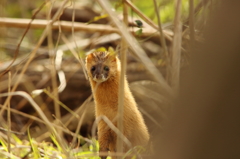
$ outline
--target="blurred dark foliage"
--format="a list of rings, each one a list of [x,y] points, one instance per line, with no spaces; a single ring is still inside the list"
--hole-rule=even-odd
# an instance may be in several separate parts
[[[239,43],[240,37],[240,1],[236,0],[226,1],[222,0],[219,7],[215,9],[209,20],[208,25],[204,33],[205,43],[192,52],[191,67],[187,75],[183,79],[183,83],[178,102],[175,103],[175,108],[174,113],[162,135],[155,136],[157,140],[156,145],[156,154],[155,158],[170,159],[240,159],[240,114],[239,116],[240,108],[240,62],[240,47]]]

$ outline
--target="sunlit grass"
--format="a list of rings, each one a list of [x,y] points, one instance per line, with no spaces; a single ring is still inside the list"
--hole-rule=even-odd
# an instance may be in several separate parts
[[[82,145],[81,146],[81,147],[72,148],[68,147],[67,153],[68,154],[64,153],[63,149],[57,141],[55,137],[54,136],[50,136],[50,137],[52,141],[51,142],[47,142],[45,141],[39,142],[32,138],[30,132],[28,132],[28,139],[26,140],[22,140],[20,139],[14,134],[11,135],[12,142],[11,147],[11,153],[9,153],[7,145],[7,141],[3,140],[5,139],[0,139],[0,158],[3,159],[10,159],[8,158],[15,159],[62,159],[66,158],[77,159],[101,159],[98,155],[99,149],[99,144],[97,140],[93,139],[92,140],[92,144],[86,143]],[[130,158],[133,159],[137,158],[137,154],[142,154],[140,153],[145,152],[145,148],[137,146],[128,151],[123,157],[124,158],[129,155],[133,157]],[[110,155],[109,157],[108,155],[107,159],[111,159]]]
[[[98,155],[99,147],[98,141],[94,140],[92,140],[92,144],[87,143],[84,145],[80,147],[76,148],[73,149],[69,147],[68,151],[67,149],[68,154],[64,153],[63,149],[57,141],[55,137],[53,136],[50,137],[52,141],[53,142],[45,142],[47,141],[38,142],[33,138],[31,136],[30,132],[28,132],[28,140],[23,140],[19,139],[16,135],[12,134],[11,139],[12,139],[14,144],[11,144],[11,153],[9,153],[7,145],[7,143],[4,139],[0,139],[0,158],[3,159],[7,158],[6,159],[10,157],[12,159],[26,158],[31,159],[59,159],[64,158],[95,159],[99,159]]]

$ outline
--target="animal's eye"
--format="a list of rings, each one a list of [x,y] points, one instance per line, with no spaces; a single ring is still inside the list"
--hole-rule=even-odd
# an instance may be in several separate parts
[[[109,67],[108,66],[104,66],[104,69],[105,71],[109,71]]]
[[[96,67],[94,66],[92,66],[91,69],[91,71],[95,71]]]

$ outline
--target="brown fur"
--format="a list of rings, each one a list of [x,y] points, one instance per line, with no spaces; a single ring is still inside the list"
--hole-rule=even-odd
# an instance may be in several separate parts
[[[120,71],[120,61],[116,56],[111,54],[107,52],[94,52],[96,53],[89,54],[86,58],[86,65],[89,78],[95,101],[96,118],[97,117],[104,115],[117,127],[117,120],[113,121],[117,115],[118,105],[118,92]],[[124,134],[132,144],[132,146],[138,146],[136,145],[145,146],[148,144],[149,139],[149,135],[148,131],[141,114],[137,107],[136,103],[130,90],[125,76],[125,86],[124,90],[125,94],[124,99],[124,116],[123,118]],[[98,125],[98,135],[100,147],[100,151],[106,151],[110,150],[113,153],[116,149],[116,135],[107,125],[104,121],[100,121]],[[94,77],[95,73],[91,72],[91,67],[98,65],[101,69],[105,66],[109,66],[109,71],[105,81],[95,82]],[[125,146],[124,145],[125,152],[129,149]]]

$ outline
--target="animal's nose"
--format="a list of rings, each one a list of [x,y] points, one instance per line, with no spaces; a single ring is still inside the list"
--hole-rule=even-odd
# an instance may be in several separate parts
[[[99,73],[97,74],[96,75],[97,80],[98,79],[101,78],[101,74]]]
[[[95,77],[96,75],[96,78],[99,78],[101,75],[101,68],[100,67],[96,67],[95,71],[93,73]]]

